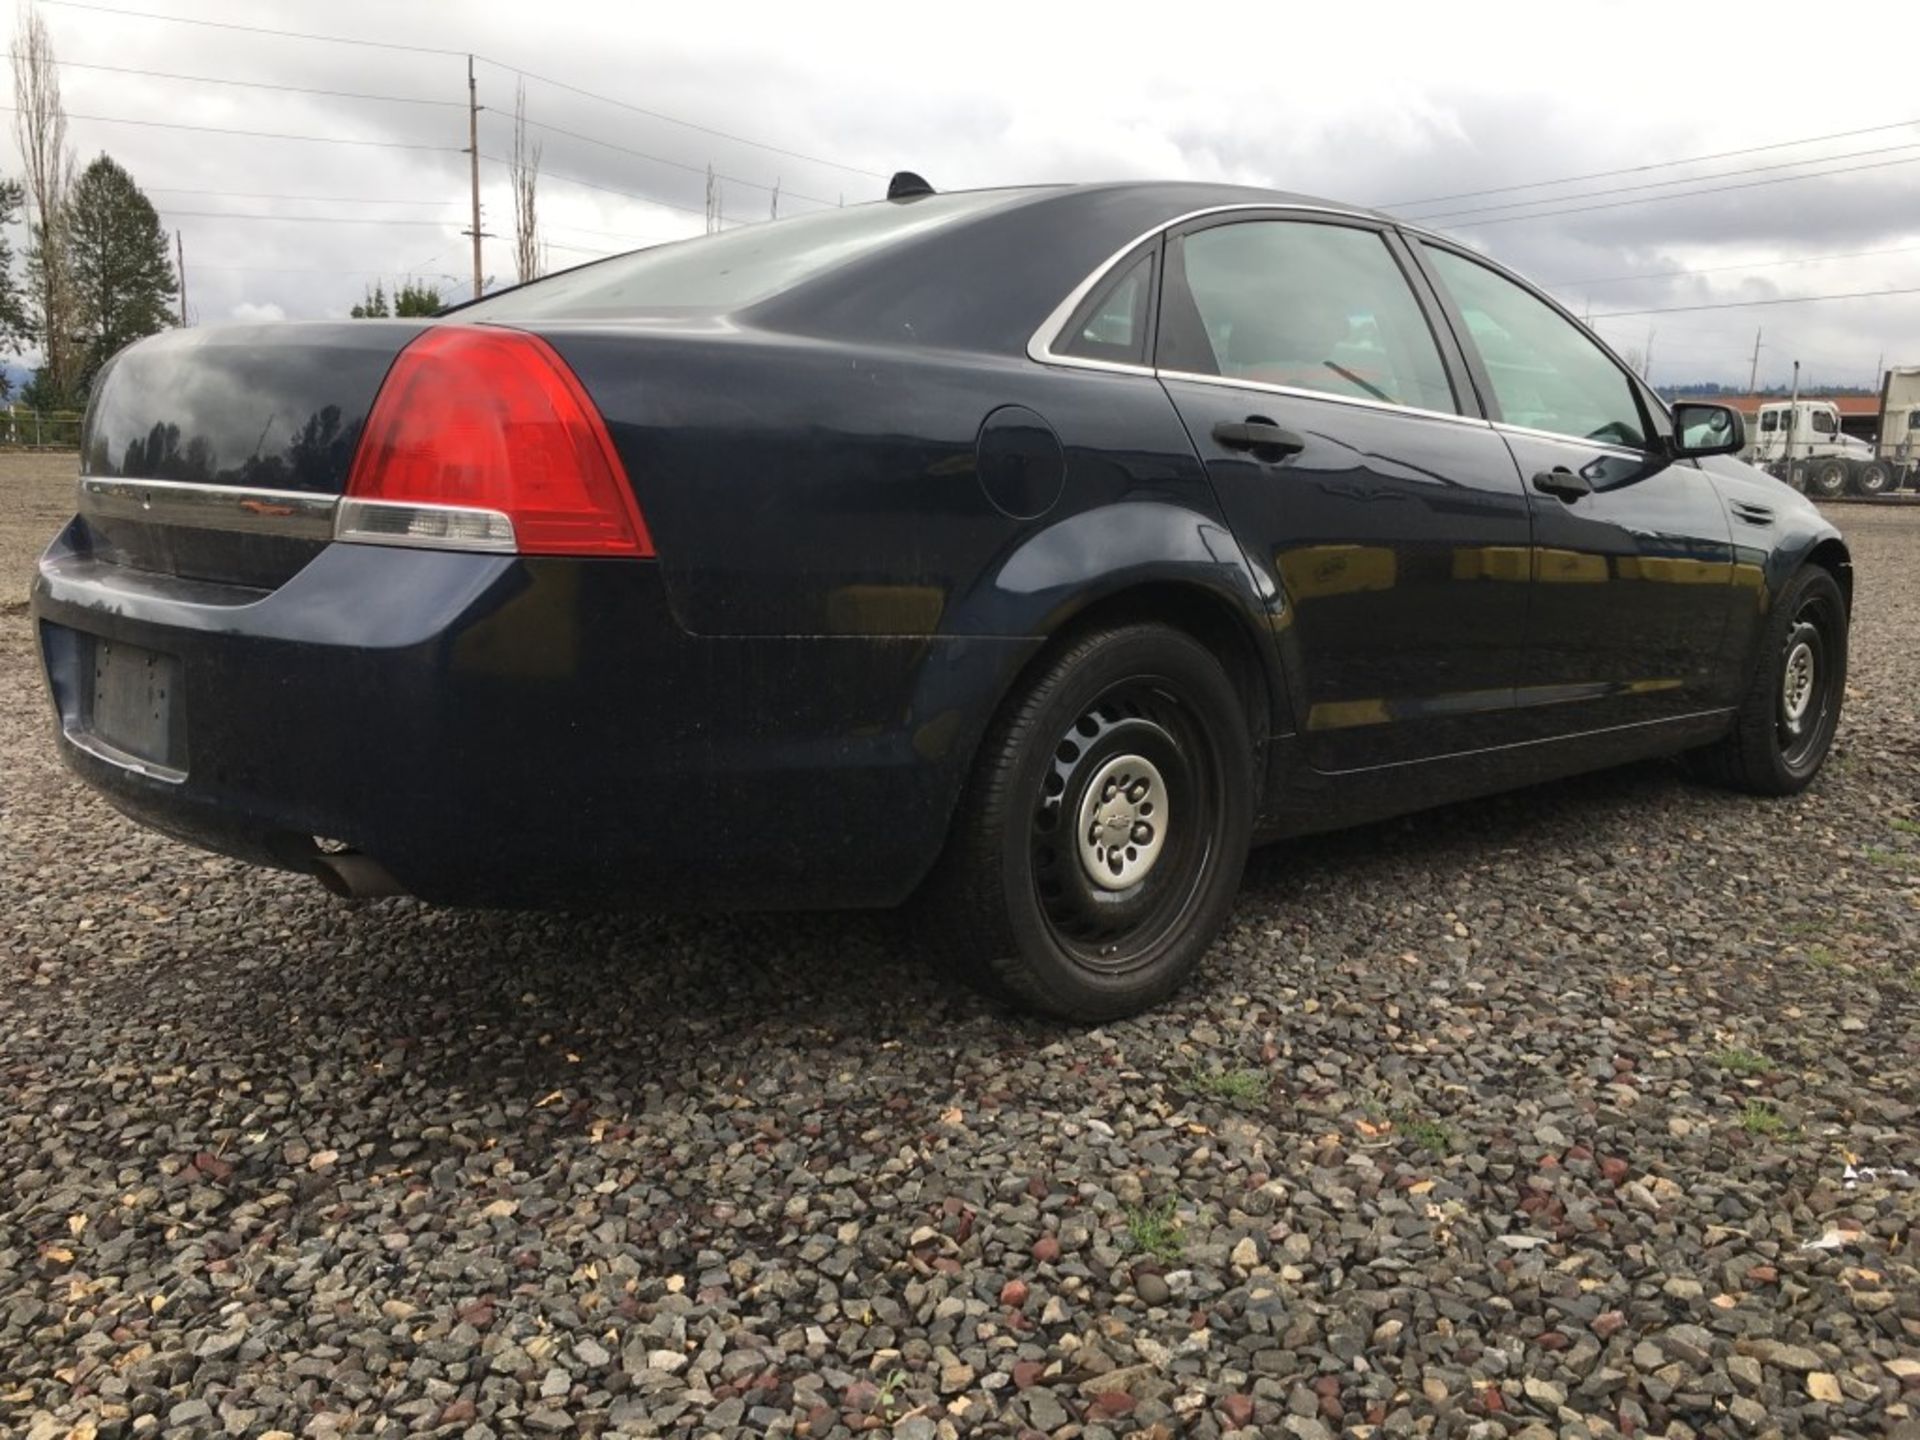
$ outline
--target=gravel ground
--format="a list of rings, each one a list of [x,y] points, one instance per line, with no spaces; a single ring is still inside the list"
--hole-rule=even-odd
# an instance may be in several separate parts
[[[1920,513],[1843,508],[1859,569],[1854,686],[1836,760],[1807,796],[1772,805],[1705,791],[1654,764],[1262,853],[1227,935],[1178,1001],[1143,1019],[1080,1033],[1006,1015],[926,970],[885,918],[585,919],[434,912],[404,901],[351,908],[298,879],[250,871],[138,832],[70,780],[53,759],[21,607],[19,577],[65,502],[71,460],[0,469],[0,1430],[11,1435],[658,1434],[1186,1434],[1519,1436],[1920,1434],[1920,644]]]

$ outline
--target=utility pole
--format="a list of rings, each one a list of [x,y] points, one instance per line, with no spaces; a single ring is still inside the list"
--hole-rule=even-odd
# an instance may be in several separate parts
[[[477,299],[482,293],[483,273],[479,161],[477,129],[477,86],[473,56],[469,53],[467,60],[469,95],[469,139],[471,206],[472,268],[473,297]]]
[[[1644,353],[1641,374],[1641,378],[1650,385],[1651,362],[1653,351],[1653,344],[1656,331],[1650,326]]]
[[[1786,475],[1789,483],[1793,483],[1793,450],[1799,416],[1798,403],[1800,384],[1800,363],[1796,358],[1792,367],[1792,385],[1790,395],[1790,407],[1787,418],[1785,454]]]
[[[1870,389],[1880,389],[1884,372],[1884,351],[1881,351],[1877,358],[1871,382]]]
[[[179,310],[179,322],[182,327],[186,327],[188,323],[186,273],[184,265],[184,249],[182,232],[176,228],[176,264],[178,284]]]
[[[1749,396],[1756,393],[1757,379],[1757,368],[1761,347],[1762,329],[1757,328],[1751,365],[1748,392]]]

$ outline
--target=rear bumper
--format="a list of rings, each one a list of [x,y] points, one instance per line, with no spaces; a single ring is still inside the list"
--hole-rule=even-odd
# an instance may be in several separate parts
[[[657,566],[643,561],[511,557],[334,544],[271,593],[214,586],[102,563],[85,552],[70,529],[41,560],[32,609],[68,764],[130,817],[181,840],[259,863],[311,870],[314,836],[344,843],[380,862],[407,891],[437,902],[468,905],[783,908],[885,905],[904,899],[936,857],[973,748],[1004,682],[1033,651],[1034,641],[952,639],[690,637],[672,622]],[[102,640],[155,652],[176,661],[185,740],[178,771],[136,766],[88,739],[89,653]]]

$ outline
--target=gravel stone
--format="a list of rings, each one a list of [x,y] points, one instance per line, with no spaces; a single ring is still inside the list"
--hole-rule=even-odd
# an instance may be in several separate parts
[[[1695,787],[1666,764],[1638,766],[1257,853],[1229,927],[1193,984],[1151,1016],[1080,1032],[1008,1014],[927,968],[891,919],[841,916],[645,917],[440,913],[403,900],[347,906],[301,877],[253,870],[138,830],[60,768],[24,611],[24,575],[71,502],[73,457],[0,457],[0,1433],[31,1437],[672,1435],[1155,1436],[1376,1434],[1393,1440],[1888,1433],[1920,1440],[1920,970],[1920,507],[1834,506],[1855,547],[1857,586],[1849,706],[1830,768],[1804,796],[1772,804]],[[1226,1095],[1205,1079],[1243,1071],[1260,1080]]]

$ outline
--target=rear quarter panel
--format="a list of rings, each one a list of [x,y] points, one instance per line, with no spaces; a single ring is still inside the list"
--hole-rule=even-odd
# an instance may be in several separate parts
[[[574,367],[605,416],[654,535],[676,618],[692,633],[708,635],[1040,637],[1093,592],[1128,581],[1129,571],[1187,568],[1198,583],[1251,599],[1252,583],[1236,547],[1199,538],[1207,528],[1226,534],[1211,491],[1171,403],[1151,377],[1045,369],[1028,360],[740,334],[664,341],[552,328],[542,331]],[[1037,412],[1059,438],[1064,464],[1058,498],[1042,514],[1026,519],[1001,512],[980,484],[975,445],[987,415],[1010,404]]]

